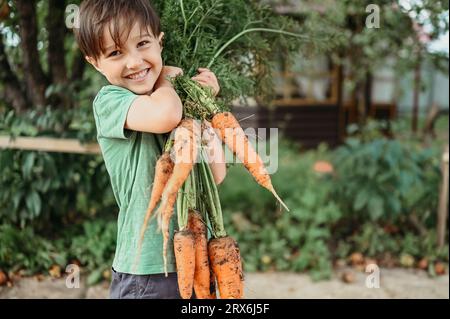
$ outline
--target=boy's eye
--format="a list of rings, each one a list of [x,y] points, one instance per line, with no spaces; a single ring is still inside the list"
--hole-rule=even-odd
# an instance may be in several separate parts
[[[120,51],[116,50],[112,52],[108,55],[108,57],[112,57],[116,56],[120,54]]]
[[[148,42],[150,41],[145,40],[143,41],[142,41],[138,43],[138,47],[144,46],[145,45],[151,42]]]

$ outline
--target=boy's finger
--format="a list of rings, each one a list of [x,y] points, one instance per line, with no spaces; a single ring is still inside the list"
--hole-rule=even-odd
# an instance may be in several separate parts
[[[208,84],[207,82],[200,80],[195,81],[197,82],[203,86],[209,86],[209,82]]]
[[[207,73],[200,73],[194,76],[195,77],[207,77]]]
[[[193,81],[202,82],[210,85],[214,85],[214,82],[211,81],[211,79],[205,78],[198,78]]]
[[[199,75],[206,75],[210,77],[215,77],[214,73],[208,70],[199,70]]]
[[[215,76],[214,73],[208,70],[204,70],[202,71],[198,74],[206,75],[211,76],[209,77]]]
[[[212,80],[211,79],[207,77],[203,76],[196,76],[192,78],[193,80],[198,81],[204,81],[208,82]]]
[[[206,82],[202,81],[197,81],[197,83],[198,83],[203,87],[208,87],[214,90],[214,87],[210,84]]]
[[[212,79],[205,77],[196,76],[191,79],[203,85],[209,86],[213,88],[215,88],[217,86],[216,82]]]

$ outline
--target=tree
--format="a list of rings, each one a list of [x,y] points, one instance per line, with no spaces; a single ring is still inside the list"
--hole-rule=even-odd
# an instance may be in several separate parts
[[[448,31],[448,21],[441,19],[442,14],[448,11],[448,2],[432,0],[412,1],[410,7],[405,7],[401,1],[377,1],[377,5],[380,15],[380,28],[371,28],[367,25],[370,14],[368,8],[373,6],[373,1],[349,0],[339,1],[338,10],[344,13],[345,20],[337,21],[336,27],[340,28],[349,35],[348,41],[340,48],[341,56],[350,58],[351,75],[354,81],[355,93],[359,111],[362,116],[361,122],[364,123],[370,102],[370,96],[371,76],[375,70],[385,63],[387,57],[395,58],[397,71],[400,75],[409,70],[418,70],[422,59],[429,58],[439,64],[443,59],[449,61],[447,57],[427,51],[427,43]],[[417,127],[417,94],[413,108],[413,121],[412,126],[414,132]],[[425,24],[433,25],[433,30],[427,35],[423,30]],[[420,86],[420,73],[416,71],[415,82],[416,89]],[[335,16],[334,9],[329,12],[327,16],[331,19]]]
[[[193,64],[206,65],[209,61],[205,60],[214,48],[217,49],[232,37],[246,29],[260,27],[280,29],[299,33],[304,40],[301,44],[293,38],[278,33],[256,32],[243,36],[223,53],[228,55],[228,63],[220,56],[213,67],[217,74],[226,73],[228,81],[222,84],[221,96],[226,103],[243,93],[259,95],[269,101],[273,86],[270,75],[270,68],[277,49],[284,48],[293,53],[292,47],[300,47],[304,50],[314,50],[325,44],[329,49],[332,45],[326,35],[334,32],[330,29],[308,28],[308,24],[298,24],[278,15],[274,15],[270,8],[259,9],[257,0],[246,2],[240,0],[218,1],[169,1],[153,0],[152,3],[160,14],[163,27],[171,36],[166,36],[164,53],[167,63],[186,67],[186,72],[192,72]],[[74,44],[73,35],[65,26],[65,10],[68,0],[0,0],[8,12],[0,24],[0,62],[2,66],[0,73],[0,96],[7,106],[19,112],[35,109],[41,110],[47,106],[54,108],[70,109],[75,105],[68,96],[74,91],[73,83],[82,79],[86,63]],[[184,26],[180,10],[180,3],[184,3],[187,9],[194,8],[191,17],[192,34],[177,36],[177,31]],[[190,46],[194,47],[198,43],[204,43],[204,47],[191,51],[181,49]],[[193,56],[185,56],[184,52],[194,52]],[[70,4],[80,4],[79,0]],[[182,63],[192,63],[189,67]],[[253,59],[249,58],[249,53],[253,55]],[[224,16],[224,12],[232,14]],[[197,28],[194,22],[198,22]],[[322,33],[320,37],[315,36]]]
[[[393,57],[396,61],[396,69],[399,74],[412,70],[418,69],[421,60],[427,58],[439,65],[444,61],[448,61],[448,56],[428,51],[426,46],[431,40],[436,39],[449,30],[448,13],[449,5],[448,1],[438,0],[405,1],[393,0],[324,0],[319,2],[311,0],[300,1],[288,0],[264,0],[279,11],[286,14],[295,15],[303,19],[309,20],[312,15],[319,14],[323,23],[334,29],[344,37],[340,44],[333,53],[333,60],[339,64],[347,66],[354,89],[354,94],[361,119],[361,125],[365,122],[367,111],[370,104],[370,90],[372,73],[385,63],[387,57]],[[424,33],[424,25],[432,25],[432,30],[428,33]],[[415,77],[419,86],[420,74]],[[447,19],[442,18],[447,12]]]
[[[32,109],[42,110],[49,105],[60,108],[69,108],[74,106],[66,97],[68,88],[73,88],[73,83],[82,79],[85,65],[83,58],[77,49],[70,45],[74,40],[70,30],[65,27],[65,16],[66,0],[19,0],[9,1],[1,0],[0,9],[0,64],[0,98],[10,107],[19,113]]]

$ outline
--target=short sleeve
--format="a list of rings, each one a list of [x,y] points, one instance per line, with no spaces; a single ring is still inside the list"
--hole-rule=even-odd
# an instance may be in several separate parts
[[[117,86],[104,86],[97,95],[93,103],[94,116],[98,132],[98,137],[126,139],[130,136],[131,131],[126,130],[124,127],[129,109],[133,102],[137,97],[139,96],[128,90]]]

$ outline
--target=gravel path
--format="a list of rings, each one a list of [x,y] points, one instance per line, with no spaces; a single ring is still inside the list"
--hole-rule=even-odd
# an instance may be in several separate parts
[[[419,270],[397,269],[380,269],[379,288],[367,288],[366,283],[368,274],[348,268],[343,268],[335,271],[332,280],[313,282],[307,274],[283,273],[246,273],[245,297],[249,299],[258,299],[262,298],[273,299],[282,299],[286,298],[299,299],[317,298],[321,299],[326,298],[351,299],[368,298],[449,298],[449,278],[448,274],[431,279],[425,272]],[[18,281],[11,287],[0,287],[0,299],[7,298],[56,298],[95,299],[108,297],[108,283],[88,287],[82,283],[79,288],[67,288],[65,278],[53,279],[48,277],[40,281],[33,278],[24,278]],[[344,273],[350,283],[345,283],[342,279]],[[373,279],[371,283],[377,283]]]

